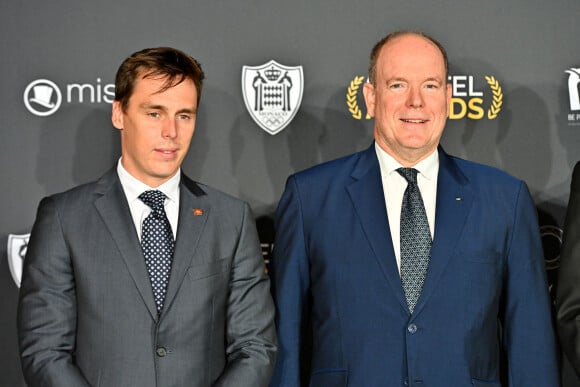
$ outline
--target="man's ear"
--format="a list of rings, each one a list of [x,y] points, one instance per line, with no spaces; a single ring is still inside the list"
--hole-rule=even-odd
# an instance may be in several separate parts
[[[374,117],[375,115],[375,100],[376,96],[375,91],[375,87],[369,82],[365,82],[363,89],[363,93],[367,109],[367,113],[370,117]]]
[[[112,123],[114,127],[120,130],[124,128],[123,121],[123,110],[120,101],[114,100],[112,104]]]

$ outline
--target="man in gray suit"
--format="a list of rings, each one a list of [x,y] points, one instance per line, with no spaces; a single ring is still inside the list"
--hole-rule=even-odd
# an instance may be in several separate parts
[[[42,199],[32,232],[24,267],[18,314],[19,341],[23,371],[29,386],[237,386],[268,386],[275,360],[276,339],[273,321],[274,312],[252,213],[246,203],[190,179],[181,173],[181,164],[190,146],[204,75],[198,63],[182,51],[164,47],[139,51],[124,61],[117,72],[112,113],[112,124],[120,130],[122,154],[117,166],[97,181]]]

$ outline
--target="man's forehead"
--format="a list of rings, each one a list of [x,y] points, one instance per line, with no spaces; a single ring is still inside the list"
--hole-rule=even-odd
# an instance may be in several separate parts
[[[413,75],[414,77],[419,76],[427,78],[438,78],[445,77],[445,65],[443,56],[437,47],[427,40],[424,41],[430,45],[419,48],[401,45],[390,47],[385,46],[381,51],[378,61],[378,72],[384,76],[395,77],[401,77]],[[433,52],[429,47],[433,48]]]
[[[414,55],[423,54],[433,57],[434,55],[443,62],[443,54],[440,49],[436,44],[425,37],[419,35],[407,34],[406,35],[398,36],[387,42],[382,48],[379,54],[379,60],[382,58],[393,58],[391,57],[399,58],[404,57],[407,55]]]
[[[161,76],[156,74],[148,76],[147,75],[141,76],[137,78],[134,85],[134,89],[140,88],[145,89],[153,94],[160,94],[168,90],[172,89],[181,85],[185,85],[190,83],[196,94],[197,91],[194,82],[190,78],[184,77],[176,77],[172,78],[167,76]]]
[[[152,78],[146,77],[140,77],[135,83],[133,91],[128,101],[128,105],[143,108],[150,108],[155,107],[160,109],[165,107],[179,105],[180,110],[196,111],[197,107],[197,100],[196,96],[197,90],[191,79],[187,78],[180,82],[174,81],[168,83],[167,77],[156,77]],[[191,82],[191,92],[182,93],[189,89],[182,89],[176,93],[171,92],[176,87],[180,87],[188,82]]]

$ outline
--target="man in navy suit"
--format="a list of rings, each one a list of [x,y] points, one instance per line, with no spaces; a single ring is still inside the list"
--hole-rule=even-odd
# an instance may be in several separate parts
[[[386,36],[372,49],[368,82],[363,89],[369,114],[375,117],[374,142],[367,150],[311,168],[289,178],[276,215],[276,237],[272,268],[273,291],[278,314],[276,318],[280,347],[272,386],[467,386],[500,386],[500,359],[505,355],[508,386],[558,386],[558,368],[537,217],[535,207],[525,183],[496,169],[447,155],[439,145],[449,109],[451,95],[445,49],[435,40],[421,33],[404,31]],[[404,289],[401,269],[418,256],[405,239],[414,232],[404,232],[402,203],[409,180],[397,171],[401,168],[415,172],[429,249],[423,279]],[[410,301],[414,289],[419,299]],[[417,271],[418,264],[411,264],[410,271]]]

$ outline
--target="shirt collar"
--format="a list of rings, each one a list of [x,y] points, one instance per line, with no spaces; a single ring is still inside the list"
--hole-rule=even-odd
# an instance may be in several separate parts
[[[138,199],[139,195],[145,191],[150,190],[158,190],[164,193],[169,200],[176,202],[178,202],[179,194],[179,187],[181,175],[181,171],[179,168],[174,176],[156,188],[150,187],[131,175],[123,166],[121,160],[123,158],[119,158],[117,165],[117,172],[122,185],[125,191],[127,198],[130,202]]]
[[[431,181],[436,181],[439,164],[438,150],[436,149],[430,155],[412,167],[417,169],[422,176]],[[399,173],[395,171],[403,166],[390,155],[386,152],[375,142],[375,148],[379,162],[382,176],[385,177],[394,173]]]

